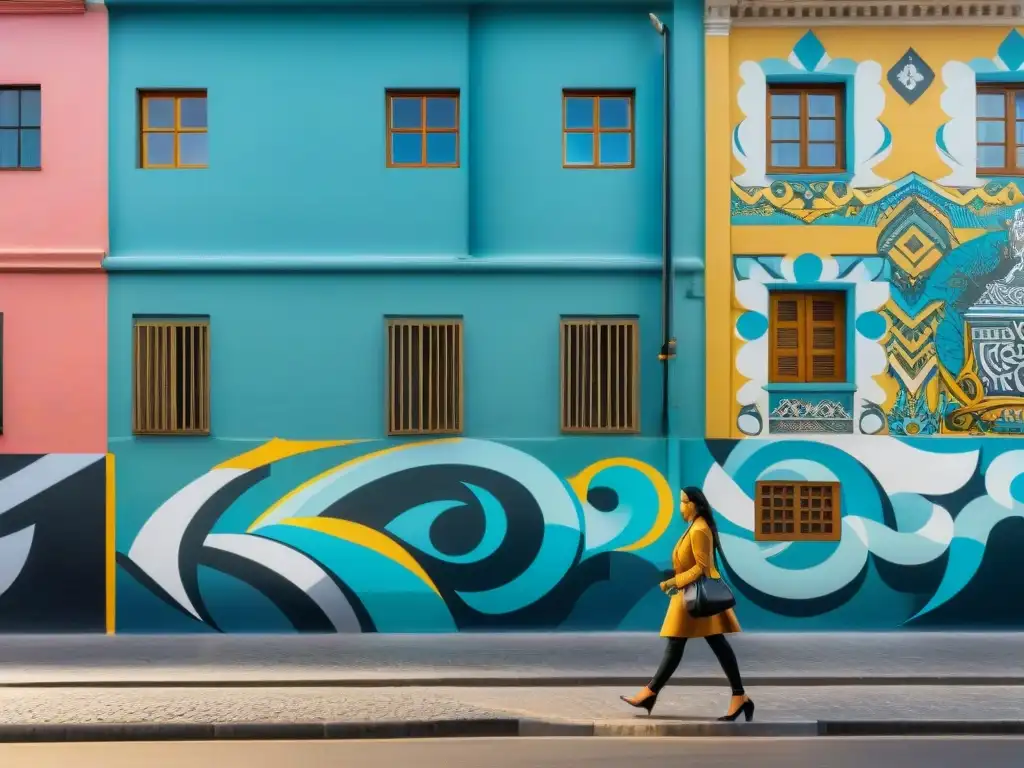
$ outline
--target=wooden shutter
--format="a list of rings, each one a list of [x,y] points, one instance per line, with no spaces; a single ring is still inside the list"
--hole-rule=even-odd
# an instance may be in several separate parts
[[[807,294],[805,298],[806,305],[805,310],[807,328],[806,337],[808,341],[805,366],[807,382],[836,382],[845,381],[845,293],[835,291],[834,292]]]
[[[801,382],[805,380],[805,360],[803,351],[806,347],[805,340],[806,327],[804,298],[802,294],[786,292],[773,292],[771,296],[770,319],[771,346],[770,351],[770,382]]]

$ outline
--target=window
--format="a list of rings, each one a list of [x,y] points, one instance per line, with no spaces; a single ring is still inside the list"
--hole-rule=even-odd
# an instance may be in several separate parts
[[[133,433],[143,435],[206,435],[210,433],[210,339],[208,318],[195,319],[135,319],[134,328]]]
[[[459,94],[455,92],[424,93],[408,91],[387,91],[387,167],[440,167],[454,168],[459,166]]]
[[[639,430],[638,322],[636,318],[581,318],[562,320],[560,353],[561,377],[561,428],[563,432],[585,432],[594,433],[635,432]]]
[[[632,92],[567,91],[563,91],[563,166],[569,168],[631,168],[634,164],[634,101]]]
[[[843,111],[844,90],[842,86],[831,85],[827,86],[769,86],[768,97],[769,130],[768,137],[768,173],[822,173],[843,171],[845,166],[844,123]]]
[[[41,91],[39,86],[2,86],[0,90],[0,169],[16,169],[39,170],[41,166]]]
[[[449,434],[461,432],[463,416],[463,338],[462,319],[387,319],[387,331],[388,435],[425,434]]]
[[[844,382],[846,377],[845,336],[845,291],[834,291],[810,293],[783,291],[771,292],[769,328],[771,342],[770,355],[770,382],[815,383]]]
[[[141,167],[148,169],[190,169],[207,168],[209,161],[207,100],[206,91],[170,91],[166,92],[142,92],[140,101],[141,121],[140,153]]]
[[[1014,86],[1006,85],[987,85],[979,86],[976,98],[976,123],[978,170],[994,175],[1024,175],[1024,86],[1018,84]]]
[[[841,533],[840,500],[839,484],[834,482],[780,482],[758,481],[756,485],[756,510],[755,541],[839,541]]]

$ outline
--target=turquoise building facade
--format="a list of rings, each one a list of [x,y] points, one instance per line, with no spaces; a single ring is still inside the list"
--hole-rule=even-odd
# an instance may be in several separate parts
[[[466,629],[602,629],[654,627],[664,606],[656,585],[678,527],[679,438],[703,436],[703,4],[680,0],[672,5],[577,3],[546,9],[529,3],[391,5],[222,3],[109,0],[110,31],[109,447],[116,467],[116,631],[448,631]],[[462,416],[459,428],[444,434],[388,435],[387,321],[394,318],[459,318],[462,331]],[[636,327],[635,428],[622,435],[566,432],[560,420],[562,320],[581,317],[626,320]],[[458,160],[449,167],[392,167],[387,95],[457,95]],[[631,164],[612,168],[564,167],[570,95],[593,91],[631,99]],[[659,359],[663,342],[663,107],[666,39],[671,86],[671,328],[682,354],[668,364]],[[175,402],[177,435],[139,413]],[[163,125],[146,99],[170,99],[178,112]],[[160,359],[179,367],[169,386],[153,385]],[[159,131],[177,135],[174,157],[163,152]],[[650,11],[669,29],[667,38],[651,27]],[[179,325],[204,325],[202,341]],[[206,377],[209,400],[193,400]]]

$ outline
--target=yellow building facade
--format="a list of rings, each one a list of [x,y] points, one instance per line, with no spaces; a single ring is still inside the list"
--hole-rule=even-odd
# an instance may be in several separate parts
[[[709,4],[706,43],[707,191],[707,437],[715,438],[769,437],[779,435],[1011,435],[1024,433],[1024,22],[1011,4],[983,13],[980,4],[873,2],[740,2]],[[820,305],[808,303],[798,319],[783,316],[802,295],[812,302],[829,295],[841,297],[835,324],[816,324]]]

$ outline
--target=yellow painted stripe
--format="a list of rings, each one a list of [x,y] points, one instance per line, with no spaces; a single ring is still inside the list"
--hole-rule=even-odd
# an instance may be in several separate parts
[[[215,469],[237,469],[250,470],[294,456],[327,448],[337,447],[362,442],[364,440],[304,441],[285,440],[278,438],[274,438],[256,448],[234,457],[216,466]]]
[[[345,469],[373,458],[403,450],[433,444],[457,442],[462,438],[444,438],[435,440],[405,443],[397,445],[359,456],[322,472],[297,486],[285,494],[259,515],[249,527],[247,532],[252,532],[269,516],[282,505],[295,496],[327,477]]]
[[[282,524],[312,530],[353,543],[373,551],[400,565],[418,577],[436,593],[440,592],[429,576],[414,558],[408,552],[392,539],[376,530],[348,520],[320,517],[314,518],[292,518],[282,521]]]
[[[116,629],[116,510],[115,455],[109,452],[106,456],[106,498],[105,511],[106,555],[106,572],[105,576],[106,584],[106,634],[114,634]]]

